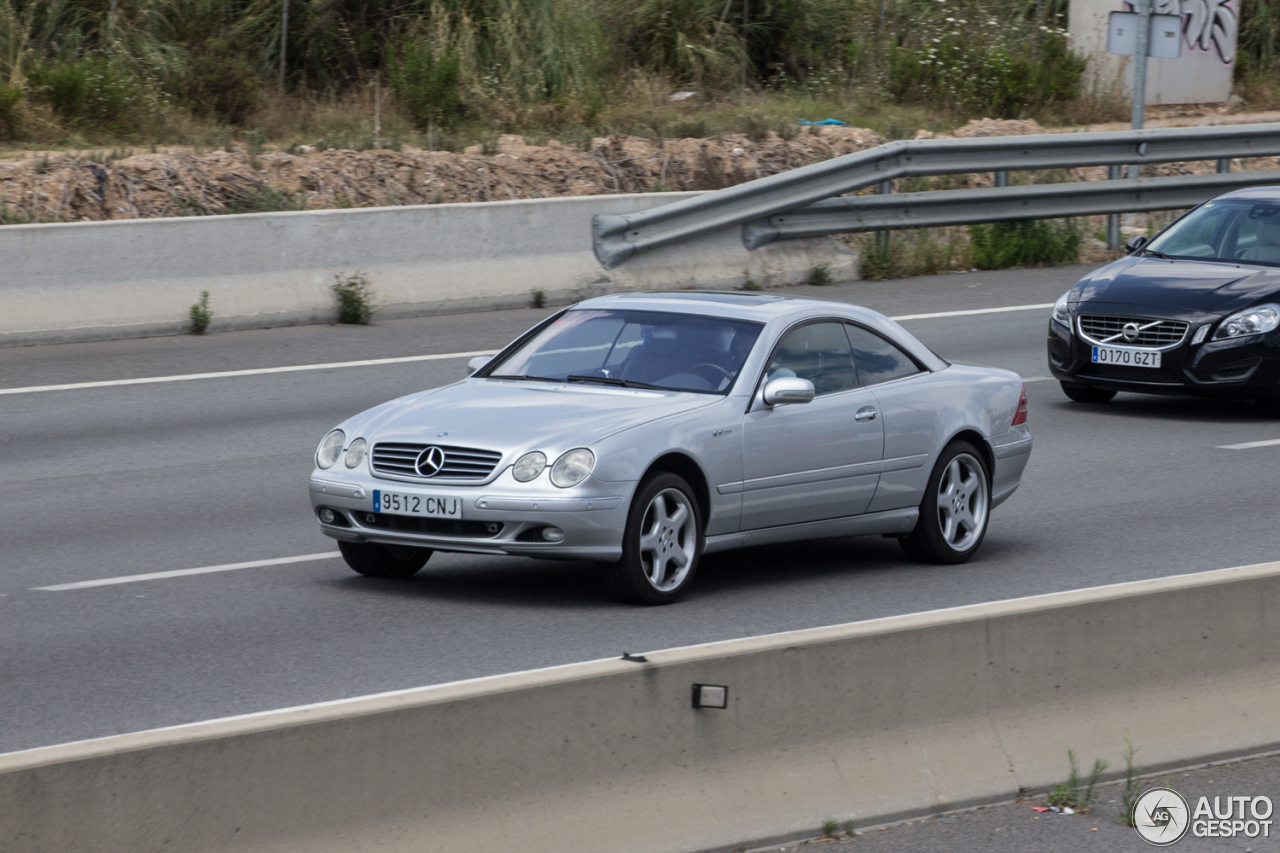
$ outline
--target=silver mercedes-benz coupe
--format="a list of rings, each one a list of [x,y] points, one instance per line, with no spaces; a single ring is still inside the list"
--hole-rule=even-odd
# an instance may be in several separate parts
[[[544,320],[494,356],[473,359],[468,379],[384,403],[349,419],[324,436],[316,452],[309,494],[323,532],[337,541],[350,568],[366,576],[402,578],[416,573],[435,550],[600,561],[609,588],[623,600],[653,605],[673,602],[689,587],[702,554],[750,545],[869,534],[897,537],[912,559],[961,563],[978,551],[994,508],[1016,491],[1032,446],[1021,379],[1009,371],[949,364],[884,315],[852,305],[772,294],[681,292],[612,295],[581,302]]]

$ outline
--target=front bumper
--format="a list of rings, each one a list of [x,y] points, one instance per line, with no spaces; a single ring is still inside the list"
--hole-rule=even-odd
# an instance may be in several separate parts
[[[1078,333],[1050,320],[1047,341],[1048,366],[1053,376],[1064,383],[1128,392],[1234,398],[1280,398],[1280,331],[1241,339],[1190,343],[1201,326],[1217,324],[1220,318],[1215,315],[1199,314],[1193,316],[1169,314],[1168,319],[1187,320],[1191,325],[1183,341],[1174,348],[1161,351],[1161,368],[1154,369],[1095,364],[1091,362],[1093,345],[1080,337]],[[1141,316],[1161,317],[1159,310],[1144,308]],[[1136,313],[1131,307],[1126,313]]]
[[[482,486],[432,486],[379,480],[369,475],[315,469],[309,481],[310,502],[323,534],[342,541],[414,546],[452,552],[608,561],[620,559],[622,537],[635,483],[604,483],[592,478],[569,490],[519,490],[501,480]],[[454,520],[400,515],[374,511],[374,489],[462,502],[462,519]],[[563,541],[550,542],[542,536],[543,528],[555,528],[563,532]],[[333,523],[324,523],[319,514],[322,508],[334,511]]]

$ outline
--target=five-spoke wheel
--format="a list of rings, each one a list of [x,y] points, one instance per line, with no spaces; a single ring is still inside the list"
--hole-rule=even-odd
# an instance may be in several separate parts
[[[660,473],[641,482],[632,505],[623,539],[623,556],[618,562],[604,567],[604,577],[612,592],[623,600],[644,604],[667,604],[677,600],[693,579],[703,543],[701,514],[694,493],[685,480],[675,474]]]
[[[980,452],[968,442],[957,440],[944,449],[931,475],[915,529],[900,541],[905,551],[913,558],[930,562],[957,563],[967,560],[976,551],[986,532],[990,509],[990,480],[986,465]]]

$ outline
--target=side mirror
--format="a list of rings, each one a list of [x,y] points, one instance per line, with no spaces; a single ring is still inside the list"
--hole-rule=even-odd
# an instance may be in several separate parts
[[[468,362],[468,376],[472,375],[485,366],[492,358],[492,356],[482,355],[471,358]]]
[[[779,377],[767,382],[764,388],[763,397],[765,404],[771,406],[811,402],[815,395],[815,389],[813,384],[810,380],[793,377]]]
[[[1150,242],[1150,238],[1144,235],[1134,235],[1126,242],[1125,247],[1126,254],[1130,255],[1142,249],[1146,244]]]

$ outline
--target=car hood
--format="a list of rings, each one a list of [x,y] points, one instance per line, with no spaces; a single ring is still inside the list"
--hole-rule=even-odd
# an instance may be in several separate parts
[[[1123,259],[1100,269],[1080,281],[1076,286],[1071,298],[1074,302],[1114,303],[1132,306],[1149,306],[1219,314],[1225,314],[1246,308],[1280,291],[1280,270],[1224,263],[1172,261],[1144,257]]]
[[[538,448],[549,453],[592,443],[615,433],[670,415],[719,402],[724,398],[705,394],[614,388],[594,385],[472,379],[398,399],[353,419],[344,426],[354,438],[357,432],[371,441],[427,442],[507,452]]]

